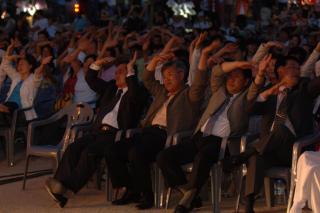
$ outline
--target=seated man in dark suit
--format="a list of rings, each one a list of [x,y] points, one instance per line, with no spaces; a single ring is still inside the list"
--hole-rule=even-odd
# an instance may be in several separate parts
[[[113,202],[113,204],[120,205],[126,204],[134,201],[138,194],[142,194],[142,200],[137,206],[138,209],[147,209],[153,207],[153,193],[152,189],[150,165],[155,161],[157,155],[165,146],[167,136],[175,134],[177,132],[186,131],[194,128],[200,114],[200,109],[201,103],[204,97],[204,92],[207,86],[208,72],[204,69],[196,72],[194,81],[190,87],[186,85],[187,67],[184,62],[177,60],[170,61],[172,56],[170,55],[156,55],[150,62],[144,71],[142,77],[145,86],[155,99],[152,103],[143,122],[142,133],[133,138],[133,141],[115,144],[114,149],[110,149],[107,155],[107,161],[112,183],[118,187],[124,186],[128,188],[127,193],[121,198]],[[163,86],[155,79],[155,69],[158,63],[170,60],[162,66]],[[212,51],[220,46],[220,39],[215,39],[210,46]],[[128,160],[132,170],[132,180],[129,176],[127,165]]]
[[[290,166],[292,153],[293,144],[296,140],[313,132],[312,111],[314,103],[314,99],[320,94],[320,78],[316,78],[312,80],[300,77],[300,68],[298,60],[293,57],[288,56],[286,57],[278,57],[275,67],[275,71],[280,81],[260,94],[257,100],[252,107],[253,113],[263,115],[262,120],[260,138],[258,142],[247,148],[246,151],[238,156],[231,157],[226,163],[231,167],[237,166],[247,162],[246,195],[246,213],[254,213],[254,205],[255,197],[259,192],[263,183],[264,173],[267,169],[276,166]]]
[[[136,127],[143,111],[147,98],[146,91],[143,86],[139,84],[133,68],[136,58],[136,54],[128,64],[128,60],[119,60],[114,81],[106,82],[98,78],[98,73],[101,66],[111,62],[115,59],[109,58],[100,59],[91,64],[86,79],[91,89],[100,95],[101,99],[100,106],[100,110],[94,123],[91,133],[82,137],[68,147],[65,152],[54,177],[47,180],[45,185],[47,190],[54,200],[59,204],[61,208],[64,207],[67,201],[66,192],[69,190],[76,193],[84,186],[95,171],[98,164],[104,155],[109,146],[114,143],[117,130],[124,130]]]
[[[250,104],[256,97],[258,90],[263,84],[264,80],[261,76],[265,71],[266,66],[272,57],[264,58],[259,67],[259,73],[251,84],[252,77],[250,68],[252,64],[244,61],[226,62],[216,66],[212,69],[211,80],[211,86],[212,94],[207,107],[204,112],[190,141],[186,141],[164,150],[158,155],[157,162],[163,174],[166,184],[170,187],[176,187],[184,194],[174,212],[179,213],[190,212],[195,206],[198,199],[198,194],[200,189],[208,178],[211,167],[218,160],[222,139],[227,138],[232,141],[229,145],[229,151],[233,154],[234,150],[239,150],[239,143],[234,143],[233,140],[239,140],[242,135],[247,131],[249,116],[247,111]],[[187,181],[185,174],[181,167],[182,165],[193,162],[193,169],[191,175],[190,181]],[[203,51],[200,58],[199,69],[205,69],[208,55]]]

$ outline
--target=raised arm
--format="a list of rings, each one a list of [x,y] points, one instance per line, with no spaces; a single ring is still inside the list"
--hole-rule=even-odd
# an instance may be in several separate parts
[[[51,61],[53,57],[52,56],[48,56],[48,57],[42,59],[41,62],[40,66],[35,69],[34,76],[34,87],[37,88],[39,87],[43,76],[43,73],[46,67],[46,65],[48,65]]]
[[[262,43],[259,47],[254,56],[253,56],[251,61],[256,64],[257,64],[267,55],[270,48],[275,47],[280,48],[284,48],[284,45],[280,42],[274,41],[270,41],[266,43]]]
[[[307,60],[301,67],[301,77],[312,77],[313,72],[315,69],[315,65],[320,55],[320,42],[319,42],[316,47],[313,51],[309,56]]]
[[[140,89],[140,87],[137,76],[136,75],[134,70],[134,66],[136,62],[138,53],[135,51],[132,58],[128,64],[127,65],[127,74],[126,81],[128,88],[128,95],[133,98],[130,100],[134,100],[135,98],[138,100]]]
[[[200,58],[197,71],[196,70],[194,82],[192,84],[189,91],[189,96],[190,100],[194,102],[199,101],[204,97],[206,86],[207,88],[208,80],[207,63],[209,56],[210,53],[221,46],[221,41],[218,39],[216,39],[208,46],[203,49]]]
[[[200,58],[201,54],[201,51],[200,46],[205,39],[206,37],[206,33],[201,33],[200,36],[193,41],[192,42],[189,48],[189,62],[190,66],[188,78],[188,85],[191,86],[194,81],[195,76],[197,71]]]
[[[265,81],[265,75],[267,68],[268,65],[272,59],[272,55],[268,54],[261,60],[258,67],[258,71],[255,77],[248,90],[247,97],[247,101],[255,101],[258,94],[261,89],[264,85]]]
[[[222,64],[216,65],[216,66],[212,68],[211,81],[211,87],[212,93],[216,92],[220,87],[224,85],[225,81],[225,77],[227,73],[231,72],[236,69],[249,69],[252,67],[250,62],[244,61],[235,61],[233,62],[223,62]]]
[[[111,57],[105,57],[107,58],[98,59],[92,64],[90,66],[90,70],[89,68],[88,72],[85,77],[86,81],[91,89],[100,95],[101,95],[105,92],[106,88],[108,88],[110,84],[110,82],[107,82],[98,77],[98,74],[102,66],[114,62],[115,59]]]
[[[165,55],[157,55],[153,57],[147,66],[144,70],[142,74],[142,80],[144,84],[144,85],[151,95],[155,96],[165,88],[160,84],[160,82],[155,79],[155,70],[158,64],[167,61],[173,57],[173,55],[171,54],[167,54]]]

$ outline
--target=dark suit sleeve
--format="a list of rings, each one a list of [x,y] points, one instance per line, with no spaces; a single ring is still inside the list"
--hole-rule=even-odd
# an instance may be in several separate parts
[[[315,78],[309,82],[308,87],[308,92],[311,96],[312,98],[316,98],[319,94],[320,96],[320,77],[317,77]]]
[[[129,96],[131,100],[139,99],[140,95],[143,96],[146,94],[142,92],[142,87],[139,83],[136,75],[134,75],[126,77],[126,81],[128,89],[128,96]]]
[[[149,92],[152,96],[157,97],[157,95],[163,91],[164,90],[164,86],[161,85],[160,82],[155,79],[155,72],[151,71],[149,71],[145,69],[142,74],[142,80],[145,87]]]
[[[100,95],[104,94],[105,90],[111,85],[111,82],[107,82],[99,78],[98,77],[98,71],[97,71],[90,69],[89,68],[88,72],[85,77],[86,81],[91,89]]]

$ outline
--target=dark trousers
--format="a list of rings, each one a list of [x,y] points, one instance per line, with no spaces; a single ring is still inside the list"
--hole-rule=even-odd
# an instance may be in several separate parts
[[[134,145],[134,141],[130,139],[125,139],[115,143],[107,150],[106,155],[106,163],[108,168],[108,172],[110,177],[113,188],[127,187],[128,188],[132,189],[132,179],[131,174],[128,170],[128,161],[129,163],[128,156],[129,151]]]
[[[114,142],[115,136],[115,132],[99,132],[95,134],[86,135],[70,145],[68,147],[65,152],[57,170],[54,176],[54,178],[58,180],[67,188],[71,190],[76,193],[84,186],[96,170],[99,163],[104,156],[106,151]]]
[[[118,142],[113,145],[107,152],[107,164],[113,187],[121,187],[123,186],[130,187],[133,191],[138,192],[148,193],[152,192],[152,186],[150,170],[150,164],[155,161],[157,154],[164,148],[167,136],[166,131],[162,129],[153,126],[144,128],[140,134],[136,134],[132,139]],[[129,174],[128,167],[129,162],[130,172]]]
[[[157,163],[161,170],[165,180],[166,184],[170,187],[174,187],[186,184],[187,182],[185,174],[181,167],[182,165],[193,162],[193,168],[190,180],[187,185],[187,188],[192,189],[196,188],[199,189],[201,188],[209,176],[210,170],[213,164],[218,161],[219,154],[221,142],[221,138],[214,136],[208,136],[204,137],[201,132],[197,132],[190,141],[187,141],[174,146],[169,147],[168,149],[164,150],[159,154],[157,159]]]
[[[286,167],[290,167],[292,158],[292,150],[295,139],[294,135],[289,131],[290,130],[283,126],[269,136],[268,141],[262,139],[254,146],[260,147],[260,143],[267,143],[262,146],[265,147],[263,152],[257,153],[251,156],[247,164],[246,189],[245,194],[247,196],[251,194],[258,194],[263,184],[265,173],[269,168],[276,166]]]

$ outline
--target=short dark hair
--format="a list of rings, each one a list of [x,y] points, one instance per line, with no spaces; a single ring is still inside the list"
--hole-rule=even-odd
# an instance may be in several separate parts
[[[243,69],[242,72],[245,79],[252,80],[252,70],[250,69]]]
[[[289,55],[287,56],[279,55],[276,57],[276,61],[274,71],[277,78],[278,79],[279,79],[279,75],[278,71],[279,67],[285,66],[289,60],[293,60],[300,64],[298,59],[296,57]]]
[[[184,74],[184,80],[186,81],[188,74],[188,68],[186,64],[187,63],[182,60],[171,60],[173,61],[169,61],[165,63],[162,67],[161,71],[162,73],[167,69],[170,67],[174,67],[179,70],[182,70]]]
[[[29,64],[33,67],[31,67],[31,72],[34,72],[35,69],[38,65],[37,61],[34,56],[33,56],[30,54],[26,54],[25,57],[24,57],[18,60],[26,60],[28,63]]]

